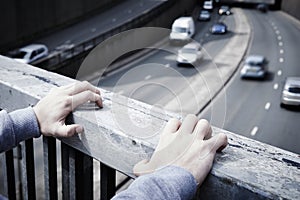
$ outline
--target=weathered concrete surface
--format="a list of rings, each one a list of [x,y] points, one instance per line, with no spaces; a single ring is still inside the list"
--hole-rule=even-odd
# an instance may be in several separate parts
[[[75,122],[83,124],[85,128],[85,133],[66,139],[62,141],[87,154],[132,177],[132,168],[135,163],[143,158],[150,156],[157,143],[160,131],[167,119],[174,115],[146,104],[102,90],[104,101],[104,108],[98,111],[93,104],[86,104],[77,109],[73,116]],[[246,138],[214,127],[214,135],[224,131],[229,138],[229,146],[221,153],[217,155],[211,174],[201,188],[199,197],[203,197],[211,199],[239,199],[243,198],[252,199],[268,198],[273,199],[300,199],[300,160],[298,155]],[[73,82],[74,80],[38,69],[25,64],[21,64],[4,57],[0,57],[0,107],[11,110],[34,104],[40,98],[46,94],[51,88]]]

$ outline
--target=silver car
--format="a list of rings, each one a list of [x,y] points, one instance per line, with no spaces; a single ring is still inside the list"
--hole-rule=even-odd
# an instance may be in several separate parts
[[[187,65],[191,65],[195,66],[198,60],[199,61],[203,56],[203,55],[201,51],[201,45],[196,42],[193,42],[189,43],[184,46],[179,50],[178,51],[177,60],[177,64],[179,65],[183,65],[183,64]]]
[[[287,78],[286,78],[284,87],[282,92],[281,101],[281,106],[282,108],[285,104],[286,105],[300,106],[300,77],[289,77]]]
[[[245,63],[240,73],[241,78],[251,78],[262,79],[266,77],[267,73],[267,61],[265,57],[260,55],[251,55],[246,58]]]

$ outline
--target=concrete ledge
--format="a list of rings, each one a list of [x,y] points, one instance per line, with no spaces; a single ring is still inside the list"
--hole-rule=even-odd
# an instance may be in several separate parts
[[[86,104],[77,109],[73,116],[75,122],[83,124],[85,128],[85,133],[62,141],[83,152],[132,177],[132,167],[137,161],[150,156],[157,143],[160,131],[167,119],[175,115],[153,107],[149,105],[102,90],[104,101],[104,106],[103,110],[98,110],[91,104]],[[243,198],[252,199],[300,199],[300,162],[299,155],[273,147],[269,145],[240,136],[214,127],[214,134],[225,132],[229,138],[229,145],[222,153],[217,155],[211,174],[199,190],[197,197],[213,199],[239,199]],[[34,104],[52,88],[74,82],[74,80],[27,65],[18,63],[5,57],[0,56],[0,107],[9,111]]]

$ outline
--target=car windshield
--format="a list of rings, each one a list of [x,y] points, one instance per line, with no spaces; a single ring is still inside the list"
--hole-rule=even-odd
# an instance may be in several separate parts
[[[186,33],[187,32],[187,28],[179,27],[175,27],[174,30],[174,32],[181,33]]]
[[[300,94],[300,87],[290,87],[288,90],[289,92],[294,93]]]
[[[180,51],[182,51],[182,53],[195,53],[196,51],[196,49],[192,48],[184,48]]]
[[[209,14],[209,12],[207,11],[201,11],[201,14]]]
[[[258,67],[263,67],[261,65],[263,64],[260,62],[251,61],[247,61],[246,63],[251,66]]]
[[[19,51],[12,55],[12,58],[15,58],[20,59],[24,58],[27,53],[28,52],[23,51]]]

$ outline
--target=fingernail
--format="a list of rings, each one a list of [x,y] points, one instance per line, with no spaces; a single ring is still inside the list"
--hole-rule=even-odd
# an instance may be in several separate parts
[[[84,128],[82,126],[78,126],[76,129],[76,131],[79,135],[80,134],[84,132]]]

